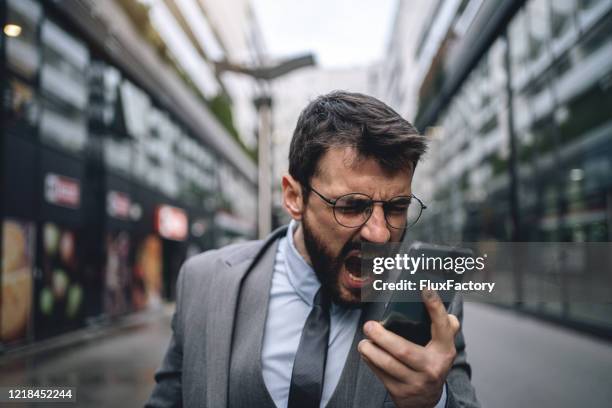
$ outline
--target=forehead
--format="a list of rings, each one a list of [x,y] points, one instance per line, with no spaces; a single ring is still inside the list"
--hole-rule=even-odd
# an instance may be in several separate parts
[[[396,171],[390,171],[381,167],[377,160],[373,158],[359,156],[355,149],[351,147],[332,147],[319,160],[317,171],[312,179],[317,181],[317,186],[325,186],[328,194],[342,194],[350,192],[361,192],[377,197],[387,198],[397,195],[407,195],[411,194],[412,167]]]

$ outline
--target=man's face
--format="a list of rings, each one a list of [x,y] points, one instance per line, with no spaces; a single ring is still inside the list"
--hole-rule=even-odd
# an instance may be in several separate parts
[[[325,202],[313,192],[303,190],[303,194],[310,194],[306,204],[301,211],[302,223],[296,234],[296,244],[299,250],[302,242],[308,259],[315,271],[324,289],[331,295],[334,302],[346,306],[359,305],[361,289],[367,281],[361,275],[360,243],[378,243],[397,242],[402,238],[403,230],[393,229],[387,225],[381,205],[374,205],[373,212],[366,224],[359,228],[348,228],[339,224],[334,218],[332,206]],[[355,149],[348,148],[332,148],[323,155],[318,164],[318,171],[311,181],[311,187],[329,199],[335,199],[347,193],[364,193],[376,200],[388,200],[396,196],[406,196],[411,194],[412,169],[391,173],[384,170],[374,159],[357,157]]]

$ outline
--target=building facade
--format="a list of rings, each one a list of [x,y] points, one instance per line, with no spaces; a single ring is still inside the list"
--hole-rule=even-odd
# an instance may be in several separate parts
[[[255,237],[256,166],[199,95],[141,34],[121,2],[1,0],[0,19],[3,30],[0,46],[0,67],[2,82],[2,126],[0,136],[0,215],[2,223],[0,330],[0,348],[16,347],[137,311],[159,306],[162,300],[174,298],[176,275],[185,257],[235,240]]]
[[[430,137],[430,150],[417,174],[423,198],[429,207],[415,232],[422,239],[446,242],[500,241],[506,242],[609,242],[612,238],[612,118],[609,108],[612,96],[612,2],[607,0],[452,1],[436,2],[429,21],[420,37],[417,50],[418,108],[415,125]],[[612,320],[608,305],[566,302],[562,298],[546,304],[517,296],[516,302],[523,310],[596,331],[611,332]],[[520,277],[518,287],[538,284],[544,277]],[[592,271],[586,277],[605,274],[610,271]]]

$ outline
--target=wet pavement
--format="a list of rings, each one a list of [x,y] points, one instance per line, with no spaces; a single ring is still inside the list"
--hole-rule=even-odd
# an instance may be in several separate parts
[[[610,406],[612,399],[612,344],[511,311],[488,305],[465,303],[464,332],[466,338],[468,358],[473,370],[472,380],[483,407],[504,408],[529,407],[548,408],[585,408]]]
[[[469,360],[473,368],[473,382],[483,407],[504,408],[529,407],[594,407],[607,406],[612,398],[612,344],[601,341],[509,311],[483,305],[466,304],[464,326]],[[77,387],[77,403],[62,405],[74,407],[138,407],[144,404],[153,386],[153,375],[160,362],[168,342],[170,331],[170,319],[168,313],[135,328],[121,330],[110,335],[46,355],[39,354],[0,365],[0,385],[63,385]],[[37,404],[22,403],[11,405],[16,407],[41,406]],[[47,407],[60,405],[43,404]]]
[[[140,326],[115,332],[107,336],[48,355],[37,355],[0,365],[0,386],[17,385],[48,385],[77,387],[77,402],[58,405],[48,403],[42,404],[43,407],[57,406],[106,408],[139,407],[146,401],[154,385],[153,375],[159,364],[169,340],[170,330],[170,316],[164,315],[153,321]],[[32,406],[40,407],[41,404],[19,403],[11,406],[22,408]]]

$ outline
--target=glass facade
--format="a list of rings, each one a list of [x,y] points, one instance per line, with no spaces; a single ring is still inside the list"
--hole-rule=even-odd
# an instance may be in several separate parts
[[[432,187],[430,196],[426,200],[429,208],[415,234],[424,239],[448,242],[501,241],[562,242],[606,242],[612,240],[612,66],[612,1],[528,0],[512,18],[507,27],[482,56],[439,115],[435,124],[430,122],[431,142],[427,178]],[[537,304],[526,298],[517,298],[524,308],[572,322],[585,323],[608,330],[612,328],[612,310],[609,305],[569,304],[560,301],[556,304]],[[521,277],[523,287],[537,284],[538,276]]]
[[[176,275],[185,257],[239,239],[254,238],[256,223],[256,185],[201,139],[202,129],[191,129],[179,119],[174,108],[161,104],[139,84],[139,78],[130,78],[103,53],[104,45],[90,43],[59,16],[52,3],[24,0],[0,0],[2,25],[13,24],[21,29],[13,36],[2,34],[2,102],[3,126],[0,136],[0,158],[3,192],[1,199],[2,244],[0,347],[12,347],[72,330],[88,323],[159,305],[161,298],[173,298]]]
[[[525,239],[548,241],[607,241],[611,239],[610,194],[612,187],[612,122],[609,108],[612,97],[609,57],[612,53],[612,17],[609,12],[598,19],[589,18],[590,25],[585,26],[580,22],[594,5],[587,7],[585,2],[561,2],[546,12],[556,17],[541,25],[540,41],[535,39],[536,34],[528,33],[527,38],[520,24],[528,18],[539,18],[537,7],[527,7],[511,25],[509,35],[511,47],[516,44],[517,50],[511,54],[512,91],[514,96],[514,126],[517,142],[517,163],[521,216]],[[537,53],[523,53],[525,41],[530,51],[541,42],[543,48]],[[557,29],[560,24],[565,30]]]
[[[66,32],[57,25],[48,19],[44,19],[41,28],[41,51],[42,63],[39,74],[39,83],[42,100],[42,108],[40,122],[40,133],[41,141],[54,147],[77,153],[83,153],[87,142],[87,110],[88,100],[87,71],[89,64],[89,52],[84,43]]]

